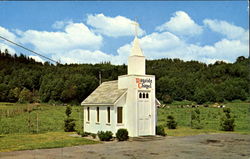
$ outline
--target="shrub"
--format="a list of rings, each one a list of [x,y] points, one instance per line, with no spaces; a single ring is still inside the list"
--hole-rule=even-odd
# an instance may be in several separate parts
[[[166,134],[164,130],[164,126],[162,125],[158,125],[160,126],[156,126],[156,135],[166,136]]]
[[[191,128],[195,129],[199,129],[203,128],[202,123],[201,125],[200,114],[200,110],[196,108],[195,110],[191,112]]]
[[[71,107],[69,106],[67,106],[65,113],[67,117],[64,121],[64,131],[67,132],[71,132],[75,131],[75,127],[76,123],[75,125],[75,119],[70,118],[71,111]]]
[[[75,131],[75,127],[76,123],[75,125],[75,119],[69,118],[68,118],[64,120],[64,131],[67,132],[71,132]]]
[[[92,133],[89,135],[91,135],[94,140],[96,138],[96,134]]]
[[[20,92],[18,102],[23,103],[28,103],[32,102],[32,92],[29,90],[25,88]]]
[[[167,127],[170,129],[176,129],[177,126],[177,122],[175,120],[173,116],[169,115],[168,117],[167,115]]]
[[[82,130],[78,130],[75,132],[79,135],[83,134],[82,133]]]
[[[125,141],[129,139],[128,133],[127,129],[120,129],[116,132],[116,136],[118,140],[119,141]]]
[[[82,137],[86,137],[91,134],[88,132],[82,132],[81,135]]]
[[[110,131],[105,131],[107,132],[102,131],[98,131],[97,136],[98,134],[99,139],[102,141],[110,141],[112,138],[113,133]]]
[[[233,116],[232,118],[230,111],[231,112],[230,108],[223,108],[224,115],[223,116],[221,119],[221,130],[226,131],[234,131],[235,124],[234,123],[235,120]]]
[[[173,102],[173,98],[171,96],[167,95],[163,95],[162,98],[163,102],[166,104],[171,104]]]
[[[69,117],[72,112],[72,110],[71,106],[67,106],[65,112],[66,116]]]

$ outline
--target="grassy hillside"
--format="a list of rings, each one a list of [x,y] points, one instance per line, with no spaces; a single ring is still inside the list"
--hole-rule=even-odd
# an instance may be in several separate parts
[[[0,102],[17,102],[22,103],[26,102],[33,103],[70,103],[78,104],[84,100],[99,84],[99,74],[101,73],[102,81],[117,80],[118,76],[127,74],[127,65],[113,65],[109,63],[93,64],[75,64],[65,65],[59,64],[55,65],[47,63],[38,63],[33,60],[23,55],[17,56],[8,54],[8,51],[0,52]],[[232,101],[237,99],[246,100],[250,97],[249,79],[250,75],[249,69],[250,59],[242,56],[237,58],[234,63],[227,63],[219,61],[209,65],[195,61],[183,61],[179,59],[162,59],[146,61],[146,74],[155,75],[156,85],[156,98],[164,103],[170,103],[173,101],[179,101],[186,100],[195,101],[200,104],[208,102],[219,102]]]

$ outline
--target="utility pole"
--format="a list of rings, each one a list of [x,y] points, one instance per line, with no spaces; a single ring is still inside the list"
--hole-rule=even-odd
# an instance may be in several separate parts
[[[99,85],[101,85],[102,81],[101,80],[102,76],[101,78],[101,71],[99,71]]]

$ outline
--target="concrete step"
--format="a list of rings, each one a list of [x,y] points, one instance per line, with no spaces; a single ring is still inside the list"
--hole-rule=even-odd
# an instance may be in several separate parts
[[[157,136],[145,136],[135,137],[131,138],[133,142],[134,141],[137,141],[144,142],[148,141],[161,140],[166,138],[164,136],[160,136],[156,135]]]

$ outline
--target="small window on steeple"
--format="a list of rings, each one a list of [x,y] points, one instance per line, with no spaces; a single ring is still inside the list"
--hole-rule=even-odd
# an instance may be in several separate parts
[[[146,98],[149,98],[149,94],[147,92],[146,94]]]
[[[139,98],[142,98],[142,93],[139,93]]]
[[[143,98],[145,98],[145,93],[143,93]]]

